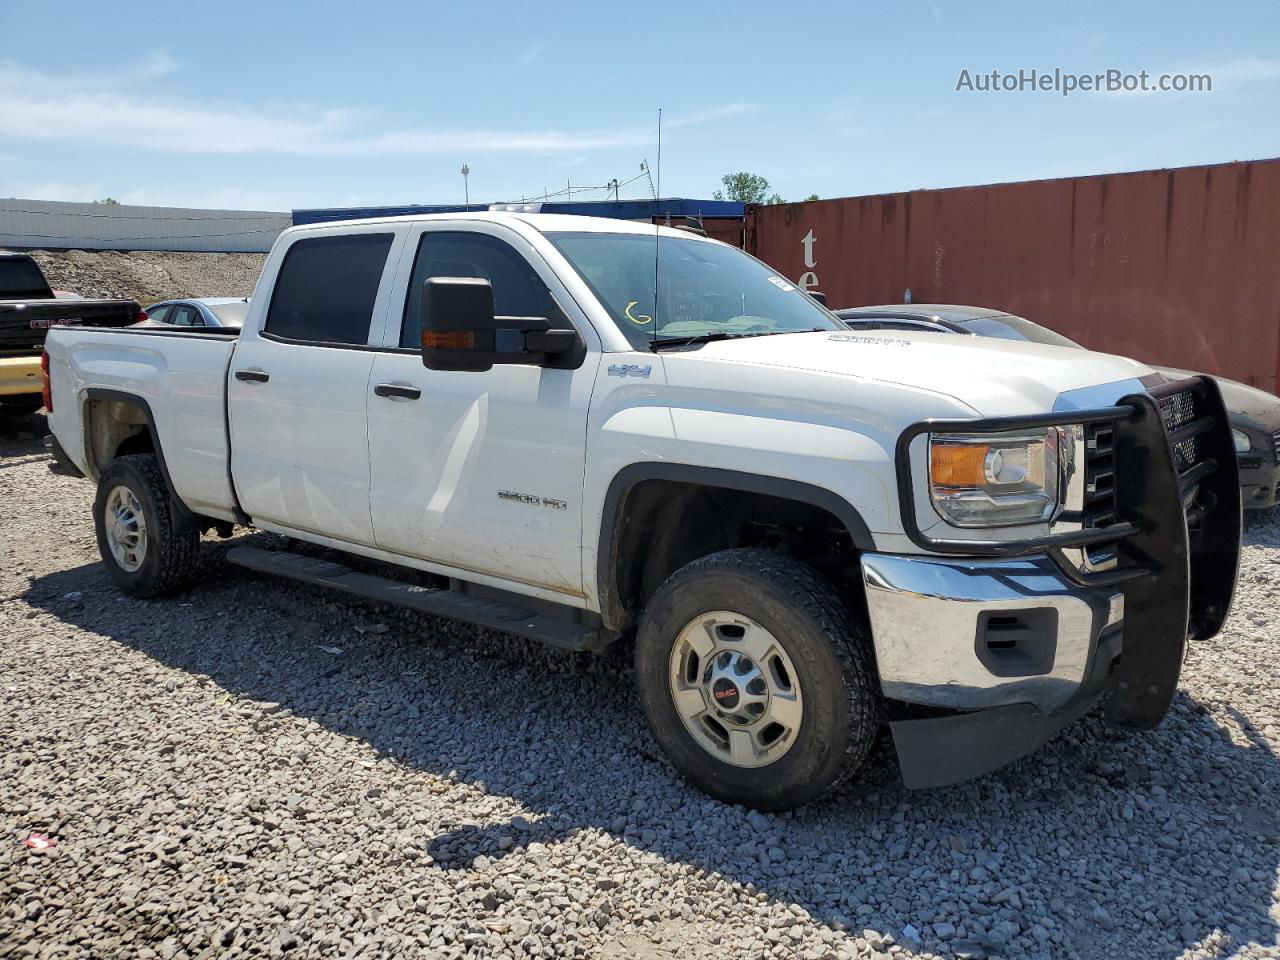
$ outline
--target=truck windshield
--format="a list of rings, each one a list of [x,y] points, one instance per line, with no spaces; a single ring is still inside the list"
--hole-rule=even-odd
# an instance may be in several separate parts
[[[548,233],[548,237],[586,282],[634,347],[647,350],[654,341],[676,342],[688,339],[752,336],[820,330],[843,330],[844,326],[803,291],[754,258],[728,245],[701,240],[662,236],[656,247],[654,234],[576,233]]]

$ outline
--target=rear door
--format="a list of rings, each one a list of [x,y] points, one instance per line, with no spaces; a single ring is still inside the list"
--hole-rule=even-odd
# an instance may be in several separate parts
[[[369,462],[366,423],[366,405],[374,344],[380,337],[399,236],[394,228],[372,224],[336,232],[301,232],[268,269],[278,264],[274,283],[259,285],[272,290],[262,323],[245,325],[234,353],[228,383],[229,410],[232,438],[232,473],[243,509],[260,525],[285,527],[367,546],[375,542],[369,509]]]
[[[378,546],[391,551],[563,594],[582,595],[582,498],[587,410],[602,349],[595,331],[538,252],[518,233],[498,224],[452,222],[418,224],[406,239],[383,349],[375,359],[369,399],[372,516]],[[549,317],[554,327],[576,329],[586,346],[585,359],[577,369],[553,369],[530,365],[496,365],[486,372],[431,371],[422,366],[418,320],[422,285],[431,276],[481,277],[491,281],[498,315]]]

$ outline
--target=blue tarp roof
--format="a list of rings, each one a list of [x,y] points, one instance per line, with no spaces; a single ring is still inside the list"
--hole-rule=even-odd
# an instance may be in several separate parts
[[[299,209],[293,211],[293,223],[297,225],[339,220],[488,210],[569,214],[645,221],[655,216],[685,217],[690,216],[742,219],[744,207],[740,202],[682,198],[662,198],[619,201],[532,201],[515,203],[435,205],[417,205],[335,208]]]

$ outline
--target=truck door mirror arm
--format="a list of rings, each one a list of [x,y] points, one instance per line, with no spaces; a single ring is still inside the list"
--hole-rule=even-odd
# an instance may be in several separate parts
[[[572,329],[551,329],[550,319],[542,317],[508,317],[495,315],[492,287],[488,280],[468,277],[432,277],[424,281],[419,318],[423,365],[429,369],[438,370],[484,372],[496,364],[520,364],[564,368],[576,368],[582,361],[581,338]]]

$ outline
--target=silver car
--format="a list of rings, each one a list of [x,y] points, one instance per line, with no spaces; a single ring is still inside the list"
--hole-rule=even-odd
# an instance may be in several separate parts
[[[1240,474],[1243,508],[1259,509],[1280,505],[1280,398],[1263,390],[1223,377],[1216,377],[1231,423]],[[972,306],[939,304],[894,304],[836,309],[835,314],[854,328],[869,330],[918,330],[992,337],[1083,349],[1080,344],[1037,323],[1004,311]],[[1191,371],[1149,364],[1153,369],[1175,379],[1193,376]]]
[[[161,301],[144,308],[148,318],[134,326],[173,328],[208,328],[240,331],[250,304],[247,298],[185,298]]]

